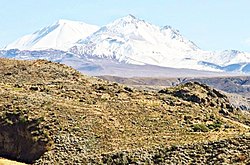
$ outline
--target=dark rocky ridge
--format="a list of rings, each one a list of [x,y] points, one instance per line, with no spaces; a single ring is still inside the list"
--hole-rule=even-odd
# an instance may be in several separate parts
[[[124,84],[146,89],[153,90],[158,90],[166,86],[170,87],[189,82],[198,82],[202,84],[206,84],[210,86],[230,94],[231,100],[236,105],[243,110],[250,110],[250,76],[242,76],[228,77],[224,76],[220,77],[198,78],[188,78],[190,77],[184,78],[186,77],[178,78],[149,78],[138,77],[130,78],[111,76],[99,76],[100,78],[111,81]],[[243,95],[243,98],[239,97]],[[235,94],[237,95],[232,95]]]
[[[167,78],[161,77],[163,78],[136,77],[130,78],[111,76],[97,76],[103,79],[120,83],[130,85],[138,85],[159,86],[175,86],[179,84],[186,83],[190,81],[200,82],[200,83],[209,85],[210,86],[229,93],[236,93],[250,98],[250,76],[231,76],[233,77],[223,75],[222,77],[218,77],[198,78],[183,77],[177,78]]]

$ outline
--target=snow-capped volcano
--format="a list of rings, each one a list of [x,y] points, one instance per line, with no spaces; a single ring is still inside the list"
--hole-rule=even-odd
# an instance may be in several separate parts
[[[71,51],[78,54],[116,59],[130,64],[147,64],[167,67],[196,69],[201,70],[218,71],[227,70],[227,65],[233,65],[237,63],[241,63],[240,66],[246,65],[244,63],[250,63],[250,54],[242,52],[228,50],[230,51],[215,52],[202,50],[191,41],[182,36],[178,30],[176,30],[170,26],[159,27],[137,18],[129,14],[128,16],[118,19],[107,25],[100,28],[99,30],[88,37],[80,40],[76,46],[71,49]]]
[[[32,34],[27,35],[17,40],[10,44],[5,47],[6,50],[10,49],[29,50],[38,50],[51,49],[66,50],[73,46],[74,43],[81,39],[86,37],[94,32],[99,29],[99,27],[94,25],[87,24],[82,22],[73,21],[61,19],[57,21],[51,25],[41,29],[37,31]]]
[[[83,54],[92,55],[102,57],[114,58],[120,61],[123,61],[134,64],[149,64],[163,66],[176,66],[177,62],[185,56],[183,55],[191,54],[199,49],[194,43],[186,39],[176,30],[168,26],[161,28],[146,22],[143,20],[138,19],[131,15],[118,19],[111,23],[101,28],[96,32],[84,39],[79,41],[77,48],[78,53]]]

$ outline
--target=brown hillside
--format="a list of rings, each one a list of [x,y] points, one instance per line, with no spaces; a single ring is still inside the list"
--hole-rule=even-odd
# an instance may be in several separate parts
[[[237,110],[231,105],[223,94],[207,86],[197,83],[189,83],[155,92],[134,89],[126,86],[86,76],[67,66],[42,60],[32,61],[21,61],[0,59],[0,156],[29,163],[42,164],[84,164],[88,162],[94,164],[100,163],[115,164],[121,163],[126,164],[132,163],[153,164],[159,164],[158,159],[163,163],[171,157],[163,152],[174,146],[191,146],[183,149],[188,152],[198,148],[194,146],[214,146],[218,140],[235,141],[235,137],[244,140],[238,140],[247,146],[250,154],[248,137],[250,122],[250,117],[248,113]],[[238,155],[232,154],[239,162],[249,162],[249,155],[237,150]],[[204,158],[203,162],[209,161],[209,155]],[[179,159],[175,158],[177,162],[183,160],[180,154]],[[196,158],[189,155],[191,161]],[[223,162],[231,162],[226,158]],[[213,151],[207,153],[213,156]],[[213,162],[222,161],[218,159]]]

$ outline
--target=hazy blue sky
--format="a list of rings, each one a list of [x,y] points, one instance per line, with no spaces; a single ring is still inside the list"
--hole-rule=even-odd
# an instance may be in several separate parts
[[[66,19],[82,21],[88,23],[102,26],[120,17],[132,14],[139,18],[160,26],[169,25],[179,30],[186,37],[194,42],[203,49],[208,50],[213,50],[236,49],[250,52],[250,0],[40,0],[0,0],[0,47],[1,47],[26,34],[32,33],[37,30],[52,23],[61,18]]]

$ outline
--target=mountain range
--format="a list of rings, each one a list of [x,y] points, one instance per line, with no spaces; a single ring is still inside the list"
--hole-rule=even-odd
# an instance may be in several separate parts
[[[161,68],[162,72],[158,74],[152,74],[158,76],[169,72],[169,68],[174,69],[173,76],[180,70],[187,69],[191,71],[195,70],[201,73],[198,75],[206,75],[205,72],[210,75],[227,74],[246,74],[250,73],[250,53],[235,50],[215,51],[206,51],[201,49],[193,42],[184,37],[179,31],[169,26],[160,27],[137,18],[132,15],[129,15],[118,19],[104,26],[100,27],[81,22],[65,20],[60,20],[47,27],[41,29],[32,34],[27,35],[4,47],[0,53],[0,57],[4,57],[20,59],[46,59],[67,64],[79,70],[93,75],[100,74],[106,74],[119,76],[123,75],[126,70],[136,67],[138,70],[133,70],[131,76],[139,74],[148,68],[147,72],[155,72]],[[153,75],[149,73],[146,75]]]

